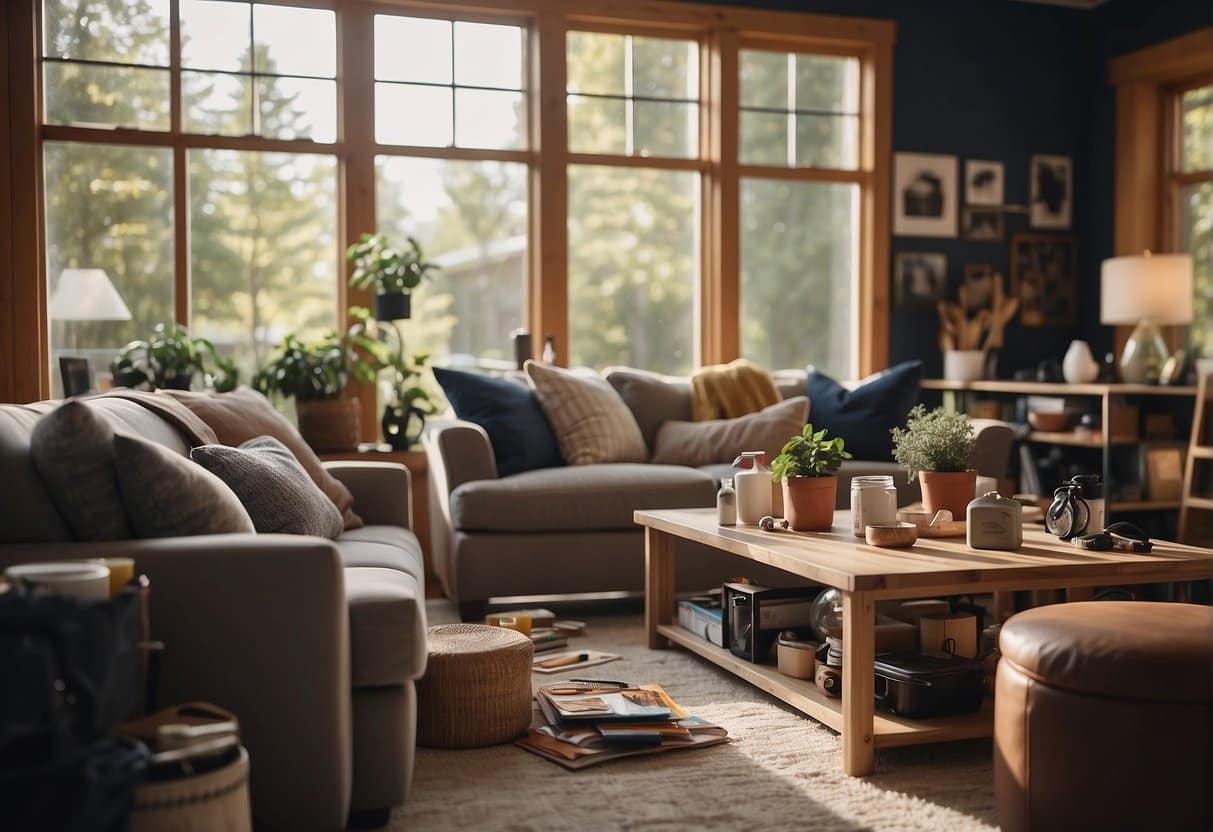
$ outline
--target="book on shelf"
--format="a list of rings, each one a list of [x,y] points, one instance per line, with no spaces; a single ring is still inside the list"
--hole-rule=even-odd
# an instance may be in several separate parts
[[[574,770],[625,757],[716,745],[728,741],[728,734],[724,728],[687,713],[658,685],[620,687],[607,683],[560,682],[540,687],[535,697],[541,715],[525,737],[516,741],[520,747]]]
[[[722,611],[719,596],[714,597],[704,596],[678,602],[678,619],[680,627],[687,630],[719,647],[724,647]]]

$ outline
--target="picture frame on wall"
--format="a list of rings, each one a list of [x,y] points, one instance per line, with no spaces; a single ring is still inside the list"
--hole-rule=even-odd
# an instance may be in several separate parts
[[[1011,292],[1020,301],[1020,323],[1026,327],[1072,326],[1078,322],[1078,263],[1077,240],[1073,235],[1013,234],[1010,250]]]
[[[1001,206],[1004,202],[1004,166],[1002,162],[990,160],[968,159],[965,163],[965,201],[967,205],[988,206]]]
[[[1072,160],[1068,156],[1036,154],[1030,158],[1030,187],[1029,226],[1038,229],[1070,230],[1072,221],[1073,174]]]
[[[958,161],[956,156],[939,154],[897,153],[894,160],[894,229],[894,235],[952,238],[957,237],[958,203]]]
[[[964,209],[962,217],[963,236],[965,240],[984,242],[1003,242],[1005,234],[1004,215],[1001,208],[987,208],[968,206]]]
[[[925,252],[903,252],[896,255],[894,273],[897,305],[901,307],[934,307],[937,302],[945,299],[948,285],[947,256],[941,253]]]

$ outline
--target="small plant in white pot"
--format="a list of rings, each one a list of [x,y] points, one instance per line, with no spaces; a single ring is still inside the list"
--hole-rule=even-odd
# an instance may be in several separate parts
[[[969,467],[969,461],[975,442],[975,433],[967,415],[939,408],[929,411],[921,403],[910,410],[905,428],[893,428],[892,433],[895,460],[907,470],[911,482],[920,481],[925,512],[932,515],[942,509],[950,510],[954,519],[963,519],[968,503],[974,498],[977,472]]]
[[[772,463],[772,479],[782,485],[785,517],[794,531],[825,531],[831,529],[836,501],[837,478],[835,474],[843,460],[853,457],[846,451],[842,437],[826,438],[827,430],[814,431],[812,424],[806,424],[802,431],[788,440]]]

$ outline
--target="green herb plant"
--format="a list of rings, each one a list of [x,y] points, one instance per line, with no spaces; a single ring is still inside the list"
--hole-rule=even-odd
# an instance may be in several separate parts
[[[840,437],[826,439],[827,430],[823,429],[815,432],[812,424],[807,424],[800,433],[793,436],[782,446],[781,453],[772,461],[772,480],[778,482],[791,477],[822,477],[832,475],[846,459],[851,459],[852,455],[845,450],[844,440]]]
[[[920,403],[910,411],[905,428],[891,429],[895,460],[908,471],[910,482],[915,481],[919,472],[962,472],[968,469],[970,456],[976,440],[973,428],[965,414],[949,411],[941,407],[929,411]]]
[[[346,254],[346,259],[355,265],[350,278],[350,285],[362,289],[373,289],[380,294],[399,293],[409,293],[440,266],[425,260],[421,244],[412,236],[407,237],[408,246],[396,247],[382,234],[363,234],[359,241],[348,247]]]

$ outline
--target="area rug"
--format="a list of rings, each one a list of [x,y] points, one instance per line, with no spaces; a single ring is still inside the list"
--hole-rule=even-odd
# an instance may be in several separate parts
[[[827,831],[876,830],[995,830],[990,740],[929,745],[877,751],[875,774],[861,779],[842,775],[840,736],[754,687],[679,648],[655,651],[645,647],[642,617],[633,609],[612,613],[598,609],[577,611],[589,624],[589,634],[576,644],[622,654],[622,660],[591,669],[595,677],[659,683],[687,710],[728,728],[733,742],[719,747],[617,761],[574,773],[511,745],[461,751],[418,749],[412,791],[406,804],[393,811],[390,830],[714,829]],[[444,601],[429,604],[430,624],[457,621],[453,606]],[[536,676],[536,683],[554,678]]]

